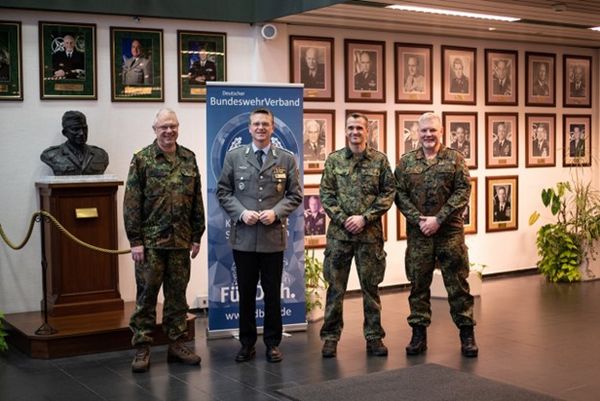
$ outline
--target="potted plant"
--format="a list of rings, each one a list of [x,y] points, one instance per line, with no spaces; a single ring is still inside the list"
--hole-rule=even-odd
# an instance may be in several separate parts
[[[543,204],[556,218],[556,222],[543,225],[537,232],[536,242],[538,254],[541,258],[537,264],[539,270],[550,282],[570,282],[596,278],[597,274],[595,270],[597,251],[594,245],[600,236],[600,193],[592,188],[590,182],[584,182],[576,171],[572,181],[559,182],[556,187],[543,189],[541,195]],[[540,215],[537,211],[530,216],[529,225],[533,224],[539,219]]]
[[[315,252],[313,248],[311,254],[305,249],[305,296],[307,320],[310,322],[320,320],[324,315],[324,306],[327,284],[323,276],[323,262],[315,256]]]
[[[1,310],[0,313],[0,352],[6,351],[8,349],[8,345],[5,338],[7,334],[4,329],[3,324],[3,318],[4,316]]]

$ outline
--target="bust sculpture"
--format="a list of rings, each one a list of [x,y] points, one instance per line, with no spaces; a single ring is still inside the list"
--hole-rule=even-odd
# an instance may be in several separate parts
[[[99,147],[86,144],[88,135],[88,128],[85,115],[78,111],[66,111],[62,117],[62,133],[68,140],[61,145],[49,147],[40,154],[40,159],[52,169],[54,174],[59,176],[68,175],[92,175],[103,174],[109,162],[108,153]]]

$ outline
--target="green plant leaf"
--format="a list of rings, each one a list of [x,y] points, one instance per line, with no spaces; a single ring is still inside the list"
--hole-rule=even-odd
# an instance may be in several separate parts
[[[561,204],[560,199],[561,198],[555,197],[552,198],[551,211],[553,215],[555,215],[559,212]]]
[[[552,189],[543,189],[542,191],[541,198],[542,196],[542,201],[545,207],[546,207],[550,204],[551,196],[552,198],[551,193]]]
[[[4,316],[4,315],[1,310],[0,313],[0,352],[4,352],[4,351],[8,350],[8,345],[5,338],[8,334],[5,332],[2,320]]]

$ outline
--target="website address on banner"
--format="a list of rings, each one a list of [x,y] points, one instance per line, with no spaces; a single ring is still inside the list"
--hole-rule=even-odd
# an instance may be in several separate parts
[[[295,106],[300,107],[301,105],[300,98],[294,99],[272,98],[258,98],[260,97],[242,99],[230,97],[228,98],[222,98],[210,97],[209,104],[213,106],[242,106],[265,107],[282,107]]]
[[[239,314],[238,312],[235,312],[231,313],[225,313],[225,319],[229,321],[234,321],[239,320]],[[285,306],[281,308],[281,315],[282,317],[291,316],[293,311]],[[257,308],[255,312],[255,317],[258,318],[264,318],[264,310],[260,309]]]

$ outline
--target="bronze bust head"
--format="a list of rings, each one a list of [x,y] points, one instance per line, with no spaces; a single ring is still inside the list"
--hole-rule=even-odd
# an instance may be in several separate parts
[[[52,168],[54,175],[90,175],[103,174],[109,162],[108,154],[102,149],[98,147],[86,144],[88,135],[88,128],[86,118],[84,114],[78,111],[66,111],[62,118],[62,133],[68,140],[60,145],[50,147],[43,151],[40,157],[43,162]]]

